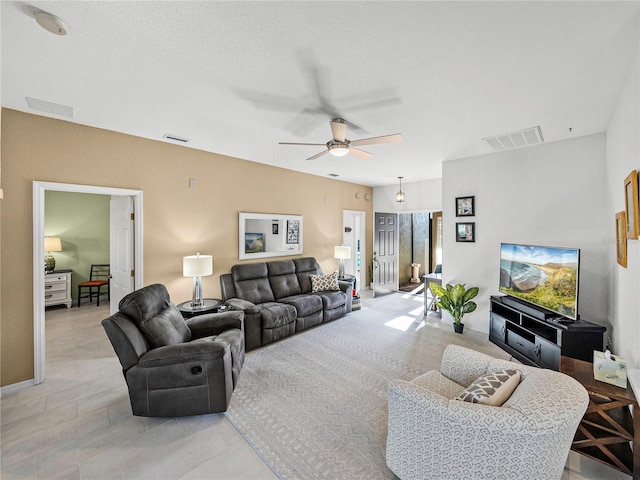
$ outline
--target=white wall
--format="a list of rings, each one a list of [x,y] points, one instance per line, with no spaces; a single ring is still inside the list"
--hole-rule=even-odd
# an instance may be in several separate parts
[[[606,181],[609,191],[607,217],[612,225],[615,212],[625,210],[623,186],[624,179],[633,170],[640,170],[640,107],[639,89],[640,81],[638,56],[636,52],[635,60],[631,67],[606,133],[606,160],[607,174]],[[640,367],[640,290],[640,240],[627,240],[627,269],[620,267],[616,262],[613,246],[607,250],[607,264],[609,268],[610,281],[608,291],[610,297],[609,314],[613,328],[613,352],[625,358],[630,369]]]
[[[501,242],[581,248],[579,311],[583,319],[606,325],[610,256],[613,219],[606,207],[607,200],[605,178],[605,134],[597,134],[569,140],[445,162],[443,166],[443,278],[445,283],[462,283],[480,288],[477,310],[463,319],[468,328],[487,333],[489,328],[489,296],[498,293],[499,271],[499,248]],[[455,238],[455,221],[472,221],[476,223],[476,243],[456,243]],[[455,218],[455,197],[475,195],[476,216]]]
[[[427,212],[440,211],[442,207],[442,180],[439,179],[408,183],[402,182],[402,190],[405,194],[405,202],[401,203],[396,202],[396,194],[399,190],[399,180],[395,185],[380,187],[374,187],[373,192],[373,206],[374,212],[388,213],[415,212]]]

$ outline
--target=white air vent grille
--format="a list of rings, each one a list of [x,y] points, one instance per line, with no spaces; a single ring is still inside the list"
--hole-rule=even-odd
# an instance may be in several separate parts
[[[25,97],[29,107],[34,110],[65,117],[73,118],[73,108],[71,107],[42,100],[30,97]]]
[[[163,137],[164,138],[168,140],[177,141],[177,142],[186,143],[190,140],[189,139],[175,135],[166,133],[168,134],[164,134]]]
[[[509,149],[518,148],[542,143],[544,140],[539,126],[538,126],[493,137],[482,138],[496,151],[501,151]]]

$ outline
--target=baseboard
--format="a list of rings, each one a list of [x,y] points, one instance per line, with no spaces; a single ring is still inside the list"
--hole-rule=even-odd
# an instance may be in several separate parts
[[[2,387],[0,387],[0,398],[4,395],[10,394],[22,389],[30,387],[35,385],[34,379],[31,379]]]

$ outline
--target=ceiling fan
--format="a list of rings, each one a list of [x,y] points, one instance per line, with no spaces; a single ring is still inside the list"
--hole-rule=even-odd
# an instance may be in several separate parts
[[[355,147],[359,146],[394,142],[402,140],[402,136],[400,133],[374,137],[350,141],[346,137],[347,122],[341,118],[334,118],[330,123],[333,138],[325,144],[321,143],[278,142],[282,145],[326,146],[326,150],[321,152],[306,159],[307,160],[314,160],[328,153],[338,157],[350,154],[362,159],[369,159],[373,154]]]

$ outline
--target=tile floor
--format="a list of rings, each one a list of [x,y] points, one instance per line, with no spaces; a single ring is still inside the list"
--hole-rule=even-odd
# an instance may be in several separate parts
[[[211,479],[273,479],[278,478],[222,414],[180,418],[142,418],[132,416],[121,368],[99,322],[108,315],[108,306],[97,307],[88,304],[78,308],[55,308],[46,312],[46,341],[47,381],[42,384],[16,390],[4,389],[0,402],[0,459],[1,465],[0,476],[3,480],[24,479],[99,479],[173,479],[188,480]],[[626,480],[630,477],[571,452],[561,480]],[[422,296],[407,294],[394,294],[383,301],[390,314],[411,315],[422,322]],[[352,313],[362,315],[370,308],[375,308],[380,299],[372,299],[369,291],[362,294],[362,310]],[[450,324],[432,312],[427,318],[426,325],[435,328],[451,328]]]

